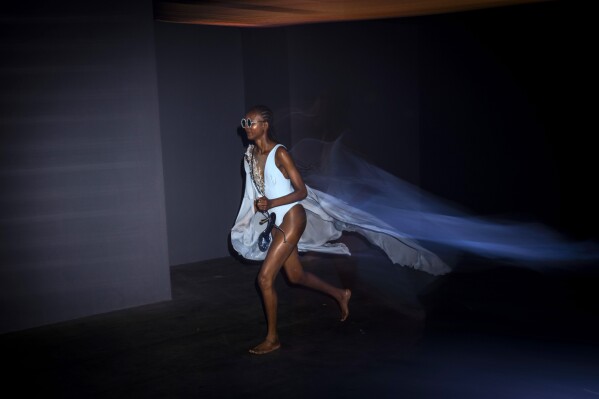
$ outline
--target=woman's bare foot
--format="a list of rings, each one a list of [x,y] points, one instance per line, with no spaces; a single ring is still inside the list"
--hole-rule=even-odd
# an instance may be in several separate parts
[[[351,297],[351,290],[347,289],[345,289],[339,301],[339,305],[341,309],[341,317],[340,321],[345,321],[349,315],[349,311],[348,304]]]
[[[249,350],[250,353],[258,355],[266,354],[274,351],[280,348],[281,346],[279,341],[278,338],[273,341],[271,341],[267,339],[263,342],[255,347]]]

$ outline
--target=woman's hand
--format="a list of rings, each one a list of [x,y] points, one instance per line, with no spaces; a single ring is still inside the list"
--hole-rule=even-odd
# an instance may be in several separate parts
[[[264,212],[271,208],[271,202],[268,198],[264,197],[259,197],[261,198],[256,199],[255,204],[258,211]]]

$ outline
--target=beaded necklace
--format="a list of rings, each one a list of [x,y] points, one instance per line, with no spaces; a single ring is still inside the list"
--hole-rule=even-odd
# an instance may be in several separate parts
[[[250,145],[246,154],[246,158],[250,166],[250,172],[251,178],[257,190],[261,196],[265,196],[264,179],[262,174],[254,157],[254,153],[255,147],[254,145]],[[249,154],[249,158],[248,156],[247,152]]]

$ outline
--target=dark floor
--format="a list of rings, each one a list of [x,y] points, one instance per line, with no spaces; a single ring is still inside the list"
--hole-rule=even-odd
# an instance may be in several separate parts
[[[302,256],[305,267],[328,281],[352,289],[351,314],[345,323],[338,322],[339,310],[333,300],[314,292],[289,286],[282,276],[277,281],[279,296],[279,331],[283,346],[281,350],[265,356],[251,356],[246,350],[260,341],[265,332],[264,316],[254,282],[259,264],[243,264],[232,258],[172,267],[173,301],[95,316],[0,336],[4,363],[3,382],[5,393],[14,387],[20,396],[75,398],[113,398],[262,397],[293,398],[313,397],[340,398],[599,398],[599,275],[594,267],[578,268],[576,272],[542,272],[464,258],[455,273],[438,278],[392,264],[377,252],[367,251],[348,257]]]

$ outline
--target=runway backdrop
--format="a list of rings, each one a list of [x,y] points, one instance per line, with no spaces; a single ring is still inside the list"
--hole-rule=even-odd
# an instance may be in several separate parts
[[[593,125],[591,104],[582,99],[594,74],[589,52],[592,24],[586,24],[585,9],[561,1],[425,17],[248,29],[156,23],[158,72],[171,265],[224,254],[224,238],[237,213],[241,182],[240,163],[244,148],[238,132],[239,120],[248,106],[264,103],[274,109],[278,138],[289,147],[306,137],[333,140],[340,138],[353,151],[378,166],[478,215],[492,215],[545,223],[578,239],[596,235],[597,212],[593,210],[597,197],[589,189],[595,179],[594,153],[589,129]],[[216,213],[212,201],[222,205]],[[219,173],[201,173],[208,168]]]
[[[2,10],[1,166],[1,331],[10,331],[170,299],[169,266],[231,255],[227,237],[241,199],[243,142],[238,126],[246,108],[260,102],[274,109],[279,139],[290,147],[306,137],[333,140],[343,135],[343,142],[361,157],[407,181],[481,215],[501,215],[542,222],[574,238],[596,237],[595,150],[590,143],[595,130],[592,104],[584,97],[593,92],[595,66],[590,59],[595,26],[587,22],[591,14],[581,5],[558,1],[436,16],[256,29],[170,24],[153,21],[150,0],[131,2],[91,2],[74,7],[60,2],[38,7],[14,6]]]

